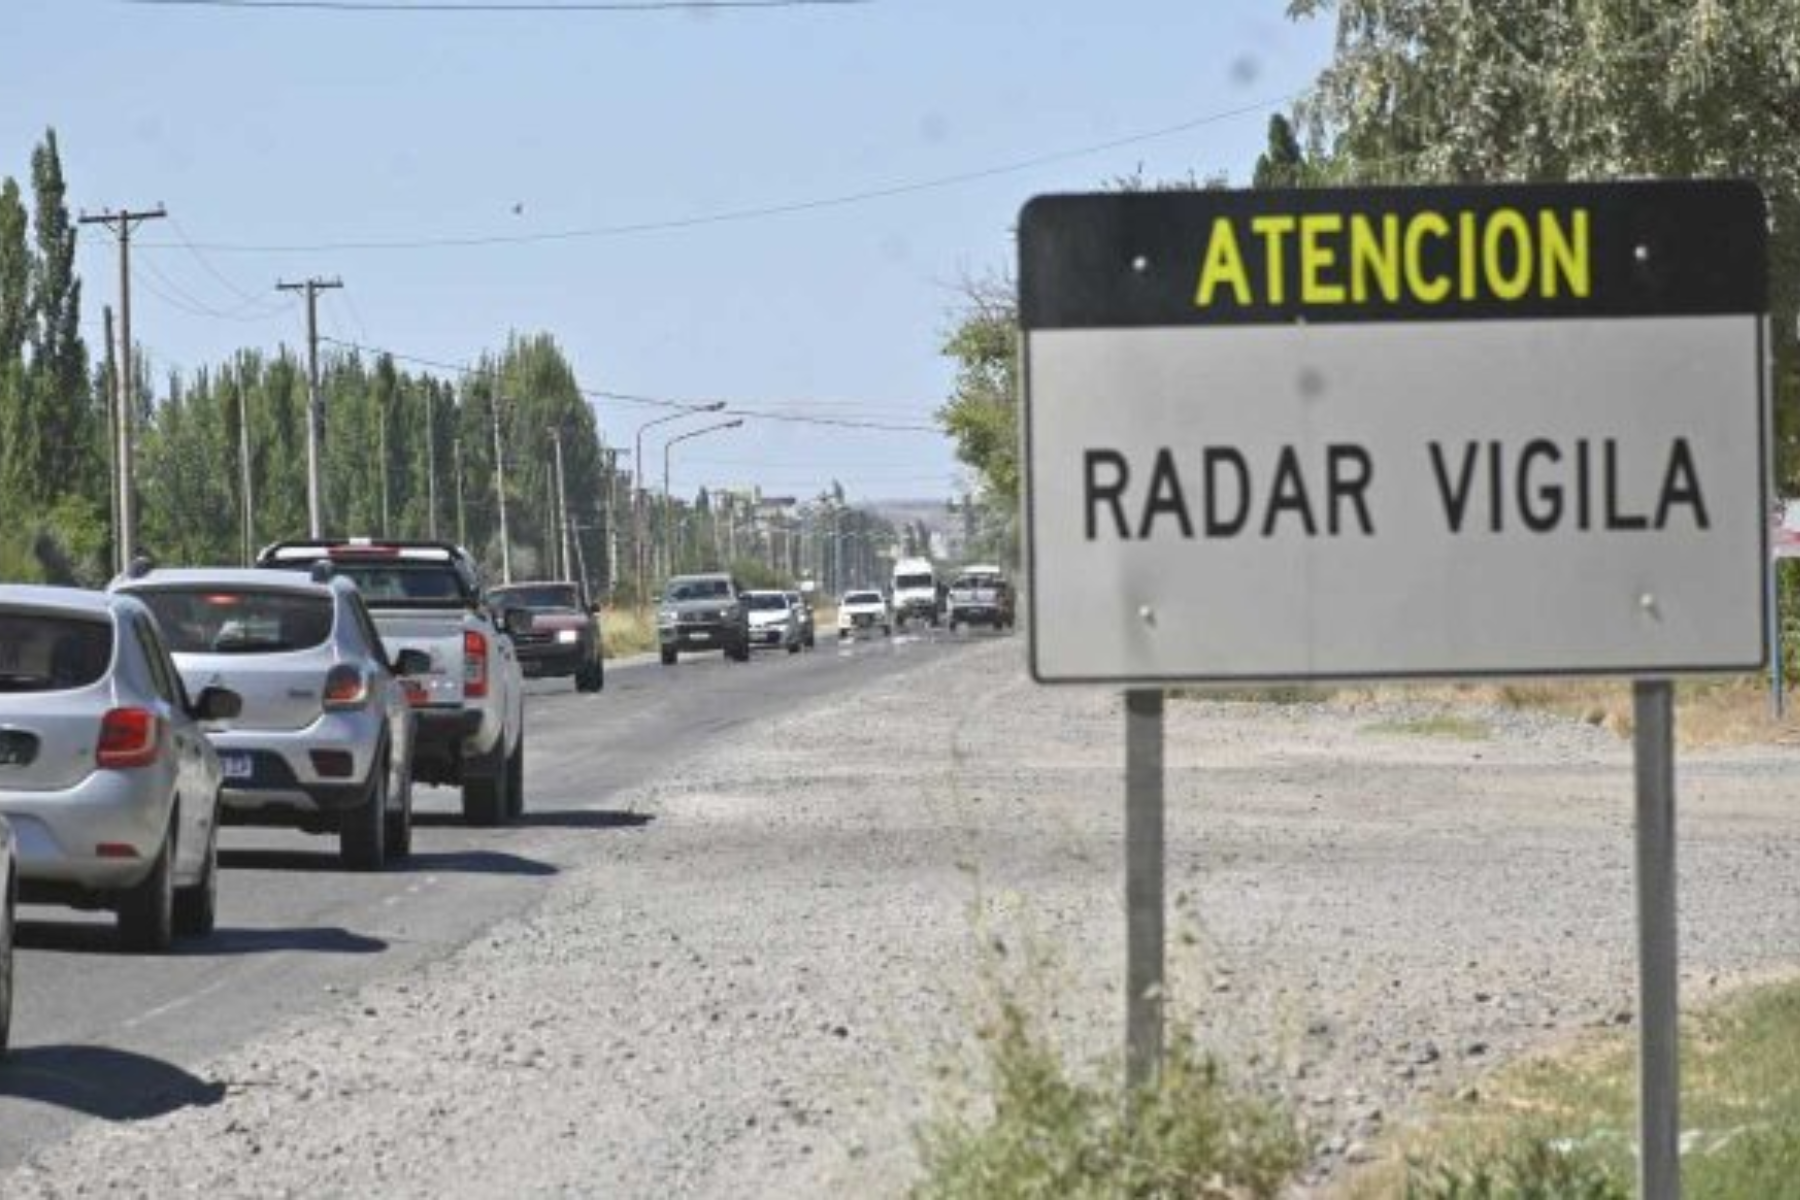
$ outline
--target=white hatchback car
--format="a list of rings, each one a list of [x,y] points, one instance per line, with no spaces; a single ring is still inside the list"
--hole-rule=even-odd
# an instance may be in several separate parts
[[[753,648],[764,646],[785,648],[790,654],[799,653],[802,648],[803,636],[799,620],[786,594],[778,591],[746,591],[744,595],[748,611],[749,639]]]
[[[112,585],[115,592],[137,597],[152,611],[188,687],[228,687],[242,698],[242,711],[229,727],[209,734],[224,775],[223,819],[226,824],[276,825],[339,835],[342,860],[352,870],[374,870],[411,852],[412,767],[416,725],[405,676],[429,674],[430,657],[418,649],[402,650],[392,662],[356,585],[324,563],[311,570],[228,568],[137,569]]]
[[[216,912],[218,799],[222,781],[219,763],[201,724],[231,719],[241,706],[235,692],[211,687],[190,700],[149,611],[135,598],[63,588],[0,585],[0,809],[16,836],[20,900],[115,910],[124,944],[141,951],[165,951],[177,933],[199,936],[212,931]]]

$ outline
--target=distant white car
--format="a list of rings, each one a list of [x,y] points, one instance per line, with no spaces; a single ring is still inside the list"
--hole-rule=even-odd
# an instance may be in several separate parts
[[[14,838],[9,824],[0,817],[0,1056],[4,1056],[9,1040],[12,1005],[14,960],[14,935],[17,886]]]
[[[410,853],[415,718],[407,690],[431,671],[430,655],[413,647],[392,659],[355,584],[325,563],[309,569],[193,568],[147,570],[112,584],[115,591],[137,597],[152,611],[188,687],[227,686],[243,698],[243,711],[229,728],[209,735],[224,772],[223,819],[228,824],[276,825],[339,835],[343,863],[352,870],[375,870]]]
[[[203,935],[212,930],[216,912],[218,803],[222,782],[221,767],[201,725],[235,718],[242,700],[227,688],[207,688],[190,699],[150,612],[136,597],[63,588],[0,585],[0,809],[16,839],[19,900],[115,910],[122,940],[132,950],[167,950],[176,934]]]
[[[791,654],[799,652],[804,644],[800,622],[786,593],[777,591],[749,591],[744,594],[748,611],[749,639],[752,647],[783,647]]]
[[[884,636],[892,636],[892,617],[888,604],[880,592],[872,590],[858,590],[845,593],[840,602],[838,613],[838,628],[840,639],[851,637],[858,633],[871,633],[878,627]]]

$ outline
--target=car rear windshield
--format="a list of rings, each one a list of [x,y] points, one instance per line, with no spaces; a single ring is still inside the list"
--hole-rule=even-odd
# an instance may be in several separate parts
[[[338,559],[333,562],[335,573],[351,579],[360,590],[367,604],[373,608],[461,608],[467,603],[461,580],[454,568],[444,562],[354,561]]]
[[[908,574],[896,576],[894,581],[896,589],[929,589],[934,587],[934,578],[928,574]]]
[[[0,693],[43,692],[76,689],[90,685],[103,678],[110,665],[113,651],[113,628],[110,620],[0,610]]]
[[[846,595],[844,603],[851,605],[867,605],[871,604],[878,605],[883,603],[882,597],[877,592],[854,592]]]
[[[328,596],[269,590],[195,587],[145,590],[134,593],[153,611],[170,651],[178,653],[215,654],[281,653],[311,649],[323,644],[332,633],[334,605]]]
[[[786,610],[789,606],[789,602],[786,596],[779,593],[749,593],[749,607],[753,610],[765,611],[772,610]]]
[[[574,586],[554,585],[524,586],[493,589],[490,593],[490,602],[495,608],[516,607],[534,610],[565,609],[578,609],[580,605],[577,590]]]
[[[728,598],[730,594],[730,585],[726,580],[704,579],[672,581],[667,588],[666,600],[674,602],[720,598]]]

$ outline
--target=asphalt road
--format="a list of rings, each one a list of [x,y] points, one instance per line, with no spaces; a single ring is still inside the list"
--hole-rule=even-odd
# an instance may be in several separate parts
[[[825,636],[808,655],[760,652],[745,666],[709,654],[666,669],[652,661],[611,665],[604,694],[576,696],[567,680],[532,683],[527,748],[527,812],[521,823],[499,831],[462,828],[455,791],[421,788],[415,795],[417,827],[411,859],[381,874],[357,875],[339,870],[335,839],[278,830],[227,829],[223,835],[220,928],[208,939],[183,944],[170,958],[136,957],[117,952],[111,918],[45,906],[21,909],[13,1051],[0,1067],[0,1171],[90,1121],[131,1121],[215,1098],[219,1086],[193,1074],[193,1067],[374,978],[400,973],[449,954],[539,900],[552,877],[594,852],[593,839],[657,835],[649,818],[609,808],[609,799],[685,756],[704,755],[713,739],[784,705],[858,689],[860,683],[957,648],[954,639],[934,633],[841,645]]]

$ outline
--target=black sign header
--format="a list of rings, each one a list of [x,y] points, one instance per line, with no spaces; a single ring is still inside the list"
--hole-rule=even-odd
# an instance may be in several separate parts
[[[1628,183],[1348,189],[1112,193],[1037,197],[1027,204],[1020,218],[1020,310],[1025,329],[1491,319],[1507,317],[1701,315],[1766,311],[1766,209],[1758,187],[1742,181],[1648,181]]]

